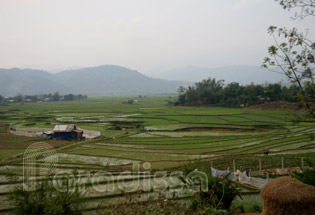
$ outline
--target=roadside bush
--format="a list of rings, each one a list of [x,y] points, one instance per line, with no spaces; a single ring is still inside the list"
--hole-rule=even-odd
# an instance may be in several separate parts
[[[238,214],[241,213],[257,213],[262,212],[263,207],[261,202],[244,202],[240,203],[232,204],[232,211]]]
[[[218,177],[208,176],[208,191],[201,191],[196,194],[196,198],[191,202],[190,209],[196,212],[198,211],[202,211],[206,213],[210,210],[215,210],[213,209],[219,210],[219,209],[228,211],[230,209],[232,202],[238,195],[241,199],[240,192],[238,187],[232,180],[228,179],[228,176],[224,176]],[[182,180],[185,184],[191,185],[189,180],[185,180],[187,181]]]
[[[315,186],[315,170],[309,169],[304,170],[302,173],[296,173],[292,176],[295,178],[306,184],[308,184],[314,186]]]
[[[233,180],[228,179],[227,176],[217,177],[209,176],[208,179],[208,191],[206,192],[200,192],[200,194],[201,204],[205,206],[208,205],[212,206],[212,207],[220,209],[229,210],[233,200],[237,196],[241,197],[239,189],[236,184],[231,181]]]

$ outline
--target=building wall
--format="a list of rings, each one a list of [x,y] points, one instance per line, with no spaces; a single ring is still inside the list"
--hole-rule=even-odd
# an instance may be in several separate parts
[[[71,132],[55,132],[54,134],[54,138],[57,139],[67,140],[71,140],[72,138]]]

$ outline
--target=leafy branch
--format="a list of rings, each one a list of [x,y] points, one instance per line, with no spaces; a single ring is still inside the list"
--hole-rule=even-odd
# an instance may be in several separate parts
[[[299,8],[300,10],[300,12],[296,12],[293,18],[293,19],[297,19],[298,18],[303,19],[308,16],[315,16],[315,0],[276,0],[274,1],[279,2],[282,7],[286,10],[290,10],[294,8]]]
[[[285,28],[279,28],[275,26],[270,26],[268,29],[268,33],[274,38],[275,44],[268,48],[268,53],[270,57],[265,57],[263,63],[262,67],[275,71],[274,67],[277,67],[281,70],[276,72],[286,75],[291,82],[298,85],[300,94],[299,99],[310,115],[315,119],[314,109],[312,106],[312,102],[314,102],[315,86],[314,82],[315,70],[315,62],[314,58],[315,54],[315,43],[307,38],[307,33],[299,33],[296,28],[289,30]],[[278,40],[284,38],[285,42],[279,43]]]

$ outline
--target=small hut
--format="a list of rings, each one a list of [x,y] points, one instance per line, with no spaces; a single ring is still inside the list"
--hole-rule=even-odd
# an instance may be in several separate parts
[[[53,132],[54,130],[54,137],[55,139],[68,140],[82,140],[83,138],[83,130],[79,129],[73,124],[69,125],[57,125],[55,126]]]

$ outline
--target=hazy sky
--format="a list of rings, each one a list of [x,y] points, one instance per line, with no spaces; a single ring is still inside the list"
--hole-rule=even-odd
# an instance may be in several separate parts
[[[315,31],[314,18],[308,18],[302,21],[289,19],[295,12],[284,11],[274,0],[0,0],[0,68],[22,67],[41,68],[65,68],[75,66],[84,67],[111,64],[124,66],[146,74],[164,72],[171,69],[192,66],[215,67],[233,65],[260,65],[267,52],[267,47],[272,43],[272,39],[267,33],[268,26],[273,25],[290,27],[295,26],[302,30],[309,27],[313,39]]]

